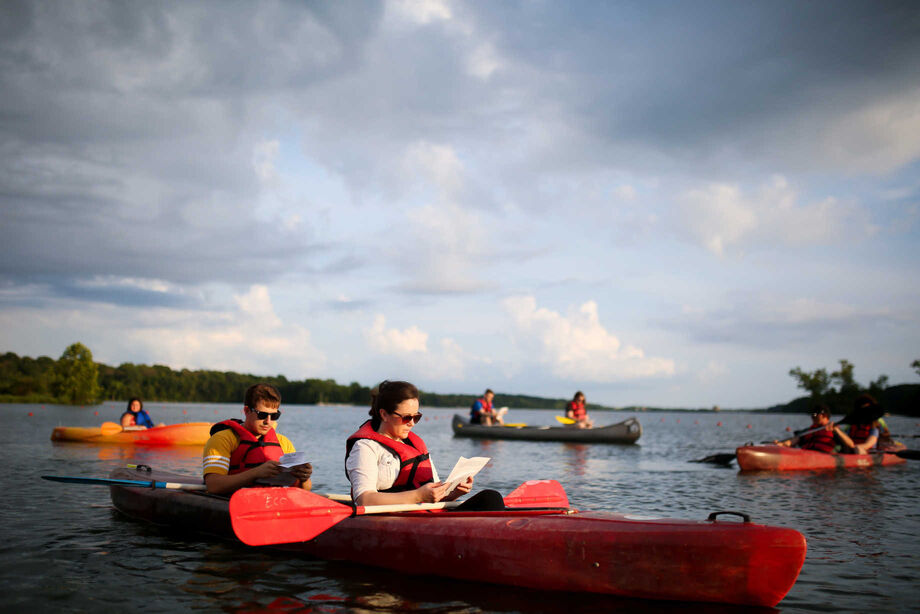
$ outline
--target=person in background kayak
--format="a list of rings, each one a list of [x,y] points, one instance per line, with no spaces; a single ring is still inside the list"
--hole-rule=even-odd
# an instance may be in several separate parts
[[[212,426],[210,438],[204,447],[202,464],[205,484],[210,494],[228,494],[240,488],[254,485],[258,481],[269,482],[283,471],[278,461],[282,455],[297,451],[290,440],[274,430],[281,415],[281,396],[277,389],[270,385],[261,383],[248,387],[244,399],[244,420],[227,419]],[[298,486],[308,490],[312,489],[312,467],[309,462],[289,468],[290,480],[284,480],[285,475],[278,478],[279,484]]]
[[[372,397],[371,418],[346,440],[345,471],[350,483],[353,501],[360,506],[450,501],[470,492],[474,478],[469,478],[450,492],[446,492],[447,485],[440,482],[436,469],[423,440],[411,430],[421,418],[418,389],[412,383],[401,381],[384,381],[377,388],[377,395]]]
[[[586,401],[585,396],[582,391],[577,391],[574,396],[572,401],[567,404],[565,412],[565,417],[576,421],[572,426],[579,428],[593,428],[593,422],[588,415],[586,409]]]
[[[470,424],[480,424],[486,426],[491,426],[494,424],[503,424],[503,419],[495,410],[493,406],[494,393],[491,389],[487,389],[484,393],[482,397],[472,403],[470,413]]]
[[[846,445],[849,439],[842,430],[829,420],[831,413],[828,405],[818,404],[811,415],[813,425],[803,433],[790,439],[781,441],[774,440],[774,444],[789,447],[793,446],[825,453],[833,453],[837,442]]]
[[[120,419],[121,426],[126,430],[138,430],[155,427],[155,425],[151,418],[143,408],[142,402],[138,397],[134,397],[129,400],[126,409]]]
[[[876,421],[883,414],[876,400],[870,394],[861,394],[855,399],[853,412],[850,414],[853,418],[846,433],[850,441],[846,442],[846,450],[851,453],[860,454],[865,454],[874,449],[879,438],[879,431],[876,425]]]

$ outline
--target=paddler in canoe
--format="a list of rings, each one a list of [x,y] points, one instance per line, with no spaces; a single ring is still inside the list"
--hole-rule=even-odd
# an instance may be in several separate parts
[[[447,486],[440,481],[435,467],[422,438],[412,432],[412,428],[421,418],[418,389],[412,383],[401,381],[384,381],[377,387],[376,394],[372,394],[372,405],[369,413],[370,417],[346,442],[345,471],[351,486],[352,499],[357,505],[365,506],[412,503],[433,503],[441,501],[451,501],[470,492],[473,484],[472,477],[457,485],[452,492],[446,492]]]
[[[258,481],[263,482],[270,481],[281,473],[282,469],[279,463],[280,456],[297,451],[290,440],[274,430],[281,415],[281,396],[277,389],[268,384],[260,383],[249,387],[245,393],[243,409],[245,420],[228,419],[211,426],[211,437],[205,445],[202,458],[204,481],[208,492],[214,494],[228,494],[240,488],[254,485]],[[285,485],[299,486],[308,490],[312,489],[312,465],[308,462],[289,468],[290,478]]]
[[[479,424],[485,426],[491,426],[494,424],[503,425],[503,419],[501,415],[495,411],[493,406],[494,392],[490,389],[486,389],[482,397],[474,401],[471,406],[470,415],[470,424]]]
[[[789,447],[796,447],[830,454],[835,451],[835,447],[838,443],[846,445],[849,439],[843,431],[830,420],[831,413],[829,407],[824,404],[818,404],[814,409],[811,415],[812,421],[812,426],[801,434],[786,440],[780,441],[774,440],[773,444]]]
[[[147,428],[153,428],[155,425],[148,413],[143,408],[142,401],[137,397],[132,397],[128,402],[125,412],[121,415],[120,424],[124,430],[143,430]]]
[[[565,412],[565,418],[575,421],[569,425],[577,428],[593,428],[593,422],[588,415],[586,409],[586,400],[583,391],[577,391],[574,396],[572,401],[567,404]]]

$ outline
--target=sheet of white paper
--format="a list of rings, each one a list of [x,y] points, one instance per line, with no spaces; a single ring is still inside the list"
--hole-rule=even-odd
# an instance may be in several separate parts
[[[457,485],[471,476],[475,476],[491,459],[490,457],[475,457],[467,459],[461,456],[449,475],[444,481],[448,486],[447,493],[452,492]]]
[[[281,456],[279,460],[280,465],[284,468],[289,468],[308,462],[307,452],[293,452]]]

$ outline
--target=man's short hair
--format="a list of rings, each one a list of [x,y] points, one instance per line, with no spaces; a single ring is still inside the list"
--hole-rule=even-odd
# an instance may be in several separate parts
[[[246,391],[244,398],[244,402],[245,406],[251,409],[255,409],[260,402],[266,407],[271,408],[276,408],[280,406],[281,402],[281,397],[280,393],[274,386],[263,383],[259,383],[249,387]]]

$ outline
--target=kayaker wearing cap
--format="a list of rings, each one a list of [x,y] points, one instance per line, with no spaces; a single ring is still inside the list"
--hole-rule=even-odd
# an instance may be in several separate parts
[[[205,484],[210,494],[227,494],[240,488],[253,485],[257,480],[264,481],[279,475],[282,469],[278,461],[282,455],[296,451],[294,445],[284,436],[276,432],[275,427],[282,414],[280,409],[281,397],[277,389],[270,385],[260,383],[249,387],[245,393],[244,406],[245,420],[229,419],[212,425],[211,436],[204,447],[202,464]],[[312,467],[309,462],[289,468],[290,479],[286,485],[297,485],[309,491],[312,487]]]
[[[565,413],[565,417],[576,421],[572,426],[579,428],[593,428],[593,422],[589,417],[586,410],[586,403],[585,396],[582,391],[577,391],[574,396],[572,401],[567,404]]]
[[[376,389],[376,395],[372,394],[371,418],[347,439],[345,465],[346,474],[351,484],[352,498],[358,506],[450,501],[470,492],[473,482],[472,477],[460,484],[451,492],[445,492],[447,485],[441,483],[424,441],[411,430],[421,418],[418,389],[412,383],[401,381],[384,381]]]
[[[883,414],[877,402],[870,394],[861,394],[855,399],[853,412],[854,420],[847,429],[848,438],[852,441],[848,445],[850,453],[864,454],[874,449],[879,437],[879,431],[874,422]]]
[[[143,408],[142,401],[136,397],[132,397],[128,402],[125,412],[121,416],[120,423],[124,430],[141,430],[154,427],[155,425],[151,418]]]
[[[470,413],[470,424],[480,424],[486,426],[491,426],[495,423],[500,424],[504,424],[501,416],[496,413],[493,406],[494,393],[491,389],[487,389],[482,397],[473,402]]]
[[[804,449],[827,453],[833,453],[836,441],[846,444],[849,439],[835,424],[830,421],[830,410],[825,404],[818,404],[812,414],[812,426],[802,434],[784,441],[774,441],[774,444],[787,447],[794,446]]]

